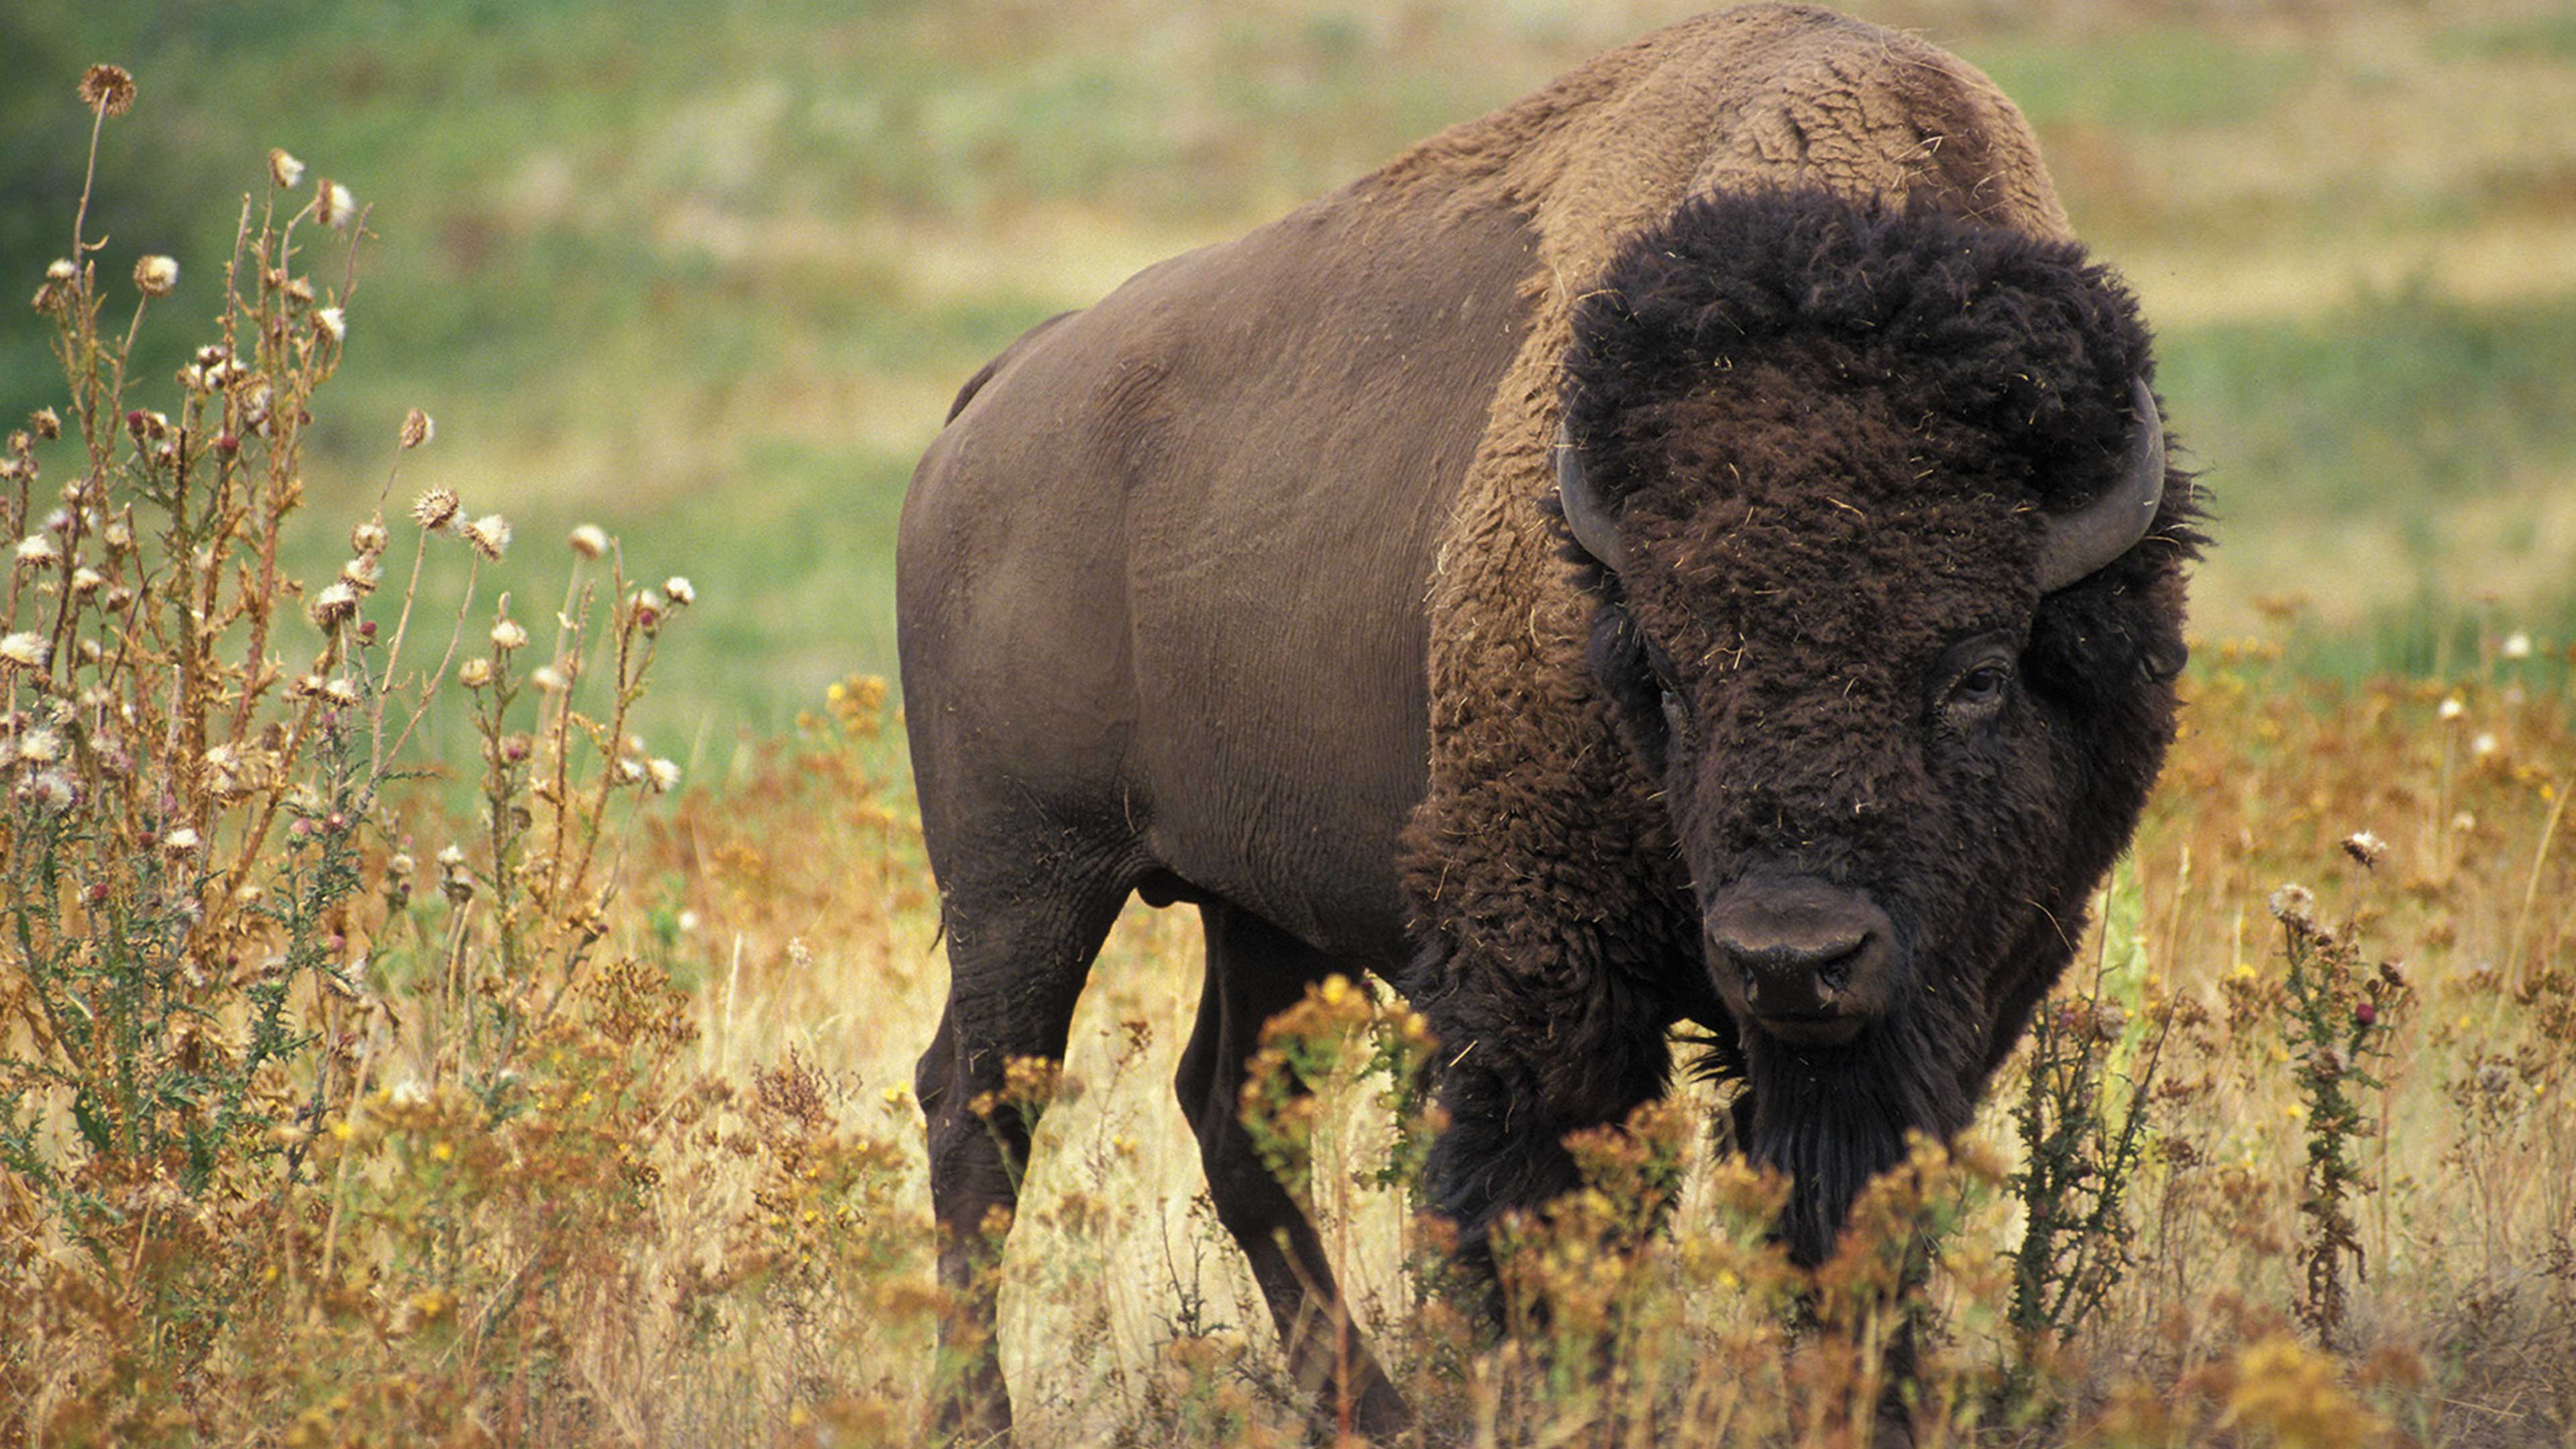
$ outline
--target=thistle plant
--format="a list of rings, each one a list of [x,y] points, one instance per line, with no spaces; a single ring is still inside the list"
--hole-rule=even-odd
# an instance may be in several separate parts
[[[359,890],[390,764],[375,727],[397,659],[360,610],[380,579],[384,530],[362,525],[339,580],[310,593],[282,576],[279,544],[303,500],[303,443],[312,400],[340,363],[363,216],[327,182],[307,201],[278,184],[275,164],[264,200],[246,201],[220,295],[217,333],[177,375],[175,396],[129,375],[135,342],[148,317],[182,285],[175,260],[148,254],[132,264],[130,305],[86,228],[86,190],[68,256],[50,265],[33,303],[51,322],[69,393],[68,417],[44,408],[8,440],[0,522],[17,541],[0,628],[10,793],[0,844],[13,970],[2,988],[12,1033],[0,1062],[0,1149],[99,1263],[128,1219],[119,1197],[150,1183],[190,1201],[212,1190],[219,1165],[300,1162],[293,1126],[323,1112],[346,1075],[284,1068],[350,1026],[362,995],[344,915]],[[133,102],[132,78],[102,65],[80,87],[99,127]],[[298,597],[320,637],[308,663],[287,662]],[[57,1146],[66,1115],[79,1149]]]
[[[398,787],[432,768],[412,751],[462,649],[478,569],[503,557],[511,527],[433,487],[414,504],[409,584],[382,590],[394,541],[382,505],[436,425],[417,408],[398,427],[378,507],[350,530],[347,560],[324,582],[291,577],[289,536],[303,521],[316,397],[339,369],[350,334],[367,215],[349,191],[278,149],[241,214],[211,305],[213,335],[168,384],[133,375],[137,339],[195,280],[167,255],[117,263],[89,232],[85,190],[66,256],[50,265],[33,296],[64,372],[67,404],[39,410],[0,447],[0,526],[14,542],[0,622],[0,1164],[6,1171],[0,1317],[22,1326],[0,1357],[14,1412],[7,1434],[187,1439],[202,1423],[163,1411],[266,1327],[360,1317],[386,1341],[435,1330],[469,1346],[494,1340],[527,1289],[487,1293],[472,1324],[455,1316],[486,1278],[474,1218],[529,1178],[525,1151],[494,1136],[507,1122],[541,1116],[550,1135],[633,1097],[639,1064],[668,1059],[669,1031],[616,1048],[617,1022],[673,1019],[633,959],[597,960],[619,874],[616,804],[676,785],[679,771],[627,732],[662,629],[695,595],[686,578],[633,587],[599,529],[575,533],[573,574],[545,663],[522,669],[530,638],[502,599],[488,645],[458,668],[484,749],[481,834],[437,851],[437,892],[417,899],[413,831],[437,826]],[[423,561],[435,548],[462,554],[467,578],[442,645],[422,603]],[[96,135],[136,98],[131,76],[100,65],[79,86]],[[304,1390],[282,1363],[231,1387],[255,1421],[260,1395]],[[604,1150],[582,1171],[632,1190],[639,1163]]]
[[[2033,1023],[2022,1088],[2011,1115],[2023,1152],[2023,1164],[2006,1178],[2006,1188],[2023,1208],[2023,1231],[2014,1255],[2010,1324],[2019,1336],[2024,1373],[2041,1340],[2070,1338],[2099,1310],[2133,1263],[2125,1201],[2150,1144],[2148,1109],[2174,1018],[2170,1001],[2155,1001],[2134,1015],[2107,988],[2105,963],[2099,960],[2087,985],[2044,1004]]]
[[[2355,923],[2332,926],[2319,919],[2312,891],[2288,883],[2271,894],[2269,907],[2284,929],[2289,1032],[2307,1137],[2300,1214],[2308,1225],[2298,1255],[2304,1273],[2297,1313],[2324,1344],[2332,1346],[2343,1330],[2349,1305],[2342,1267],[2349,1260],[2356,1276],[2366,1279],[2367,1263],[2354,1215],[2354,1201],[2369,1190],[2356,1150],[2369,1131],[2360,1093],[2385,1090],[2365,1064],[2388,1051],[2390,1015],[2410,994],[2406,979],[2393,962],[2364,967]],[[2373,867],[2385,848],[2366,833],[2346,839],[2345,850],[2366,869]]]

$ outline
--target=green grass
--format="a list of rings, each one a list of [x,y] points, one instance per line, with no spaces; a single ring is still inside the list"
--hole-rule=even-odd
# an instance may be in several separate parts
[[[2311,59],[2281,47],[2214,35],[2207,27],[2156,27],[2089,38],[2085,43],[2036,38],[1961,46],[2043,132],[2082,125],[2135,136],[2247,121],[2288,103],[2315,68]]]
[[[2576,413],[2564,407],[2566,378],[2576,375],[2576,297],[2546,298],[2510,308],[2476,308],[2414,290],[2363,298],[2344,309],[2304,321],[2234,324],[2165,335],[2161,340],[2159,380],[2181,429],[2230,517],[2251,523],[2305,515],[2371,513],[2400,517],[2530,482],[2536,474],[2576,472]]]
[[[346,370],[314,445],[319,566],[380,483],[394,423],[415,404],[440,418],[440,442],[406,466],[405,488],[440,482],[519,521],[524,547],[549,547],[578,519],[619,531],[641,572],[689,572],[707,602],[671,642],[660,729],[774,729],[832,677],[891,668],[889,527],[906,472],[956,384],[1024,327],[1187,245],[1247,228],[1659,19],[1504,14],[1432,0],[1383,12],[1316,3],[1054,10],[980,3],[669,0],[642,11],[586,2],[277,3],[239,14],[165,5],[64,7],[0,0],[0,42],[25,74],[63,77],[0,94],[0,275],[28,282],[65,247],[87,125],[69,83],[87,61],[114,58],[137,71],[141,108],[106,127],[96,219],[113,236],[112,295],[139,249],[179,255],[185,317],[208,313],[241,202],[268,146],[283,145],[375,207]],[[2496,516],[2569,493],[2576,438],[2557,380],[2576,375],[2576,291],[2470,307],[2429,264],[2418,290],[2353,296],[2349,259],[2498,221],[2576,234],[2575,165],[2541,139],[2501,158],[2475,151],[2478,136],[2519,125],[2571,32],[2556,11],[2380,25],[2331,5],[2297,28],[2115,21],[2071,8],[1973,19],[1857,10],[1925,31],[1988,69],[2035,121],[2070,210],[2108,257],[2177,258],[2218,279],[2249,249],[2317,249],[2310,295],[2289,311],[2168,328],[2161,380],[2222,510],[2211,598],[2272,584],[2230,577],[2232,553],[2263,571],[2316,518],[2380,530],[2400,574],[2339,581],[2329,566],[2293,582],[2356,620],[2411,617],[2465,549],[2503,549],[2542,619],[2570,571],[2538,557],[2550,534],[2454,527],[2464,500]],[[2457,137],[2468,159],[2355,186],[2351,163],[2386,140],[2384,105],[2416,108],[2415,136]],[[52,400],[57,388],[31,315],[0,307],[0,418]],[[2257,169],[2214,188],[2161,162],[2189,145]],[[142,376],[167,379],[193,328],[146,328]],[[2322,104],[2345,151],[2299,136]]]
[[[2475,59],[2503,56],[2555,60],[2576,59],[2576,12],[2562,11],[2458,26],[2442,32],[2436,46],[2443,55]]]
[[[2523,602],[2509,613],[2494,606],[2460,601],[2427,587],[2410,600],[2379,607],[2357,627],[2320,627],[2304,620],[2293,624],[2283,639],[2286,661],[2296,673],[2355,684],[2380,676],[2451,679],[2473,677],[2543,695],[2563,693],[2576,670],[2576,588],[2553,597]],[[2504,653],[2504,643],[2519,631],[2535,643],[2529,656],[2517,660]]]

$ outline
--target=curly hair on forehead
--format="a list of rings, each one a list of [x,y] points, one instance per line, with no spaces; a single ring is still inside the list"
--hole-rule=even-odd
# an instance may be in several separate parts
[[[1601,462],[1595,485],[1607,500],[1619,500],[1637,483],[1619,464],[1628,432],[1643,413],[1708,389],[1717,372],[1768,365],[1847,387],[1883,392],[1902,409],[1937,414],[1989,434],[2020,459],[2042,507],[2061,505],[2095,488],[2131,430],[2132,381],[2152,373],[2152,342],[2127,286],[2077,245],[1965,220],[1929,201],[1858,200],[1810,188],[1696,197],[1625,246],[1577,308],[1563,385],[1568,428]]]

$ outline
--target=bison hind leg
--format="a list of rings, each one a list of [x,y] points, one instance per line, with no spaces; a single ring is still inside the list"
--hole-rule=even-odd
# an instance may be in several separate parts
[[[1059,861],[993,879],[976,872],[951,872],[942,879],[951,974],[949,996],[934,1038],[916,1068],[916,1092],[926,1119],[932,1204],[939,1235],[939,1277],[953,1304],[941,1327],[931,1425],[933,1442],[980,1445],[1008,1442],[1013,1416],[998,1352],[998,1270],[1003,1244],[1017,1206],[1043,1080],[1012,1072],[1014,1062],[1062,1061],[1076,1004],[1098,951],[1128,894],[1127,880],[1114,863],[1083,862],[1084,869],[1048,869]]]
[[[1247,1065],[1268,1019],[1300,1000],[1306,987],[1345,967],[1237,907],[1213,902],[1202,906],[1207,945],[1205,982],[1194,1029],[1176,1075],[1175,1090],[1196,1134],[1216,1215],[1245,1254],[1273,1315],[1296,1385],[1311,1399],[1319,1422],[1384,1440],[1399,1434],[1410,1420],[1406,1406],[1374,1359],[1341,1298],[1335,1275],[1311,1220],[1263,1162],[1242,1119],[1240,1101]]]

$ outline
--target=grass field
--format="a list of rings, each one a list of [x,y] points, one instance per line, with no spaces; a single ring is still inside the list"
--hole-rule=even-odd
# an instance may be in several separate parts
[[[70,247],[92,120],[71,85],[94,60],[132,69],[140,102],[102,127],[93,210],[114,347],[137,255],[174,255],[181,281],[136,335],[133,407],[183,414],[170,378],[208,338],[233,237],[277,145],[369,207],[342,352],[287,299],[314,420],[243,450],[242,498],[291,476],[305,503],[273,530],[253,507],[234,556],[327,581],[381,495],[391,537],[365,618],[393,635],[423,488],[516,525],[497,563],[443,538],[424,553],[409,669],[453,632],[502,682],[444,688],[400,763],[329,720],[402,720],[409,699],[348,634],[214,566],[208,594],[242,602],[220,658],[169,659],[198,695],[93,665],[148,718],[276,760],[216,768],[134,725],[143,770],[88,734],[41,760],[45,687],[10,669],[9,945],[0,946],[0,1442],[912,1442],[937,1320],[910,1074],[945,980],[892,711],[891,533],[905,479],[958,381],[1021,329],[1173,251],[1236,232],[1683,10],[1672,5],[1260,4],[484,4],[65,7],[0,2],[0,269],[32,288]],[[2008,1072],[1970,1150],[1886,1210],[1945,1224],[1924,1443],[2576,1444],[2576,871],[2561,811],[2576,774],[2576,26],[2550,4],[2097,7],[1905,0],[1862,14],[1920,30],[1985,66],[2030,112],[2078,229],[2133,279],[2160,331],[2161,388],[2221,514],[2201,577],[2188,730],[2052,1033]],[[1003,1347],[1032,1443],[1291,1442],[1299,1437],[1256,1292],[1201,1200],[1195,1150],[1166,1086],[1196,998],[1196,920],[1132,907],[1093,977],[1012,1245]],[[1782,1353],[1784,1272],[1745,1224],[1758,1194],[1685,1122],[1640,1127],[1683,1184],[1665,1236],[1608,1261],[1542,1242],[1532,1293],[1608,1283],[1621,1388],[1598,1393],[1511,1358],[1468,1369],[1413,1273],[1423,1233],[1367,1173],[1388,1142],[1375,1080],[1329,1093],[1314,1189],[1351,1284],[1439,1442],[1843,1444],[1867,1402],[1849,1365]],[[2033,1222],[2099,1197],[2030,1198],[2047,1153],[2122,1176],[2124,1201],[2050,1269],[2100,1302],[2035,1340],[2004,1309]],[[48,316],[0,317],[0,417],[69,406]],[[2326,1247],[2313,1153],[2348,1161],[2349,1246]],[[2148,1079],[2134,1160],[2015,1119],[2117,1129]],[[70,560],[17,573],[9,615],[62,603]],[[284,677],[263,685],[229,663],[269,609]],[[616,534],[628,586],[558,542],[584,521]],[[119,430],[116,485],[147,501],[170,475]],[[363,688],[352,714],[293,684],[309,655]],[[75,429],[29,448],[50,491],[81,469]],[[330,292],[346,234],[307,224],[305,264]],[[614,661],[651,646],[652,680],[620,718]],[[598,596],[581,632],[554,629],[571,568]],[[2274,915],[2285,881],[2311,888],[2322,936]],[[483,642],[500,594],[535,643]],[[540,660],[590,669],[560,695],[532,682]],[[437,418],[427,447],[396,449],[410,408]],[[2319,1256],[2349,1303],[2321,1323]],[[2386,845],[2367,867],[2338,843],[2360,830]],[[681,771],[674,798],[646,792],[654,760]]]

